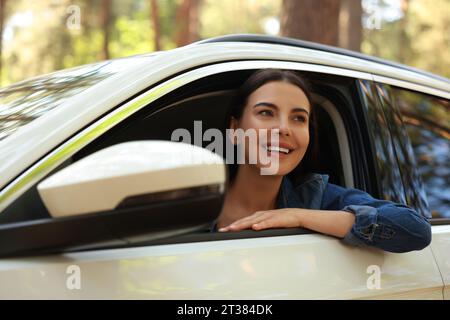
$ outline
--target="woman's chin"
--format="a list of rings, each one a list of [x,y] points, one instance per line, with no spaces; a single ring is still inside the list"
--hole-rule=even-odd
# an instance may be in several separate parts
[[[260,171],[260,175],[264,175],[283,176],[288,174],[296,167],[294,166],[288,166],[279,162],[280,161],[272,161],[268,164],[258,164],[256,165]]]

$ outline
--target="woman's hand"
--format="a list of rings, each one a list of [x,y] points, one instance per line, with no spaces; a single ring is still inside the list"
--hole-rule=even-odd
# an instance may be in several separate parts
[[[281,209],[262,211],[258,211],[251,215],[236,221],[229,225],[225,227],[219,229],[219,232],[234,231],[238,231],[246,229],[260,230],[272,228],[287,228],[300,227],[302,226],[301,219],[301,215],[302,209],[294,208],[284,208],[286,209]]]

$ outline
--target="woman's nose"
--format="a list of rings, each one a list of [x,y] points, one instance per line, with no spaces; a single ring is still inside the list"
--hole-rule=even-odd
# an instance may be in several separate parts
[[[280,119],[279,122],[278,127],[280,136],[281,135],[290,136],[291,134],[291,130],[290,126],[289,121],[288,119]]]

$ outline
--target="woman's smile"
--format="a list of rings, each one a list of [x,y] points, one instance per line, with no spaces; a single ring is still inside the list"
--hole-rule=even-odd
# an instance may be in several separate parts
[[[285,159],[287,157],[292,154],[292,153],[295,149],[290,145],[285,143],[275,144],[273,145],[269,143],[270,144],[263,145],[263,150],[265,150],[269,158],[276,157],[281,159]]]

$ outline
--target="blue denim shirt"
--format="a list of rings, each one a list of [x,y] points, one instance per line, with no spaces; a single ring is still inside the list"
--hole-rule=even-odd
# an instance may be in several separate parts
[[[385,200],[376,199],[367,193],[357,189],[345,188],[329,183],[327,175],[311,173],[298,185],[294,186],[287,176],[283,178],[277,201],[277,208],[303,208],[321,210],[341,210],[355,214],[355,222],[351,229],[343,239],[344,243],[356,246],[369,246],[392,252],[405,252],[423,249],[431,243],[431,227],[428,221],[410,207]]]

